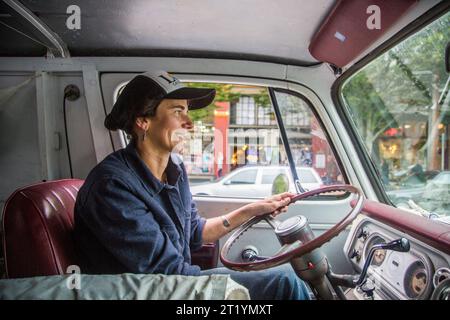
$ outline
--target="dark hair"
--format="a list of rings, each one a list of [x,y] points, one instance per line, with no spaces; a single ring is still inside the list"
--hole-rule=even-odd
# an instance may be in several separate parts
[[[133,129],[136,118],[141,117],[152,117],[156,114],[156,110],[161,101],[163,96],[160,90],[154,86],[152,80],[147,77],[138,75],[134,78],[124,87],[112,109],[111,113],[106,116],[104,123],[105,127],[110,130],[116,130],[120,129],[124,131],[135,139],[136,135]]]

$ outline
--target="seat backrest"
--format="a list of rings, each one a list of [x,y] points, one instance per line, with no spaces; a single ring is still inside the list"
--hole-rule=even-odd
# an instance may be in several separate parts
[[[74,223],[73,214],[76,197],[79,190],[84,181],[76,179],[63,179],[65,180],[50,181],[36,184],[16,190],[7,200],[3,212],[3,240],[6,274],[7,278],[15,278],[63,274],[67,272],[67,267],[71,265],[77,265],[77,258],[72,234]]]

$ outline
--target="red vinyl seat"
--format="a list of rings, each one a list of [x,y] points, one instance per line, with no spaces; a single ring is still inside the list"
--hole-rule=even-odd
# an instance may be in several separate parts
[[[7,278],[16,278],[62,274],[66,273],[68,265],[77,265],[77,258],[72,233],[74,223],[73,214],[76,197],[79,189],[84,181],[76,179],[61,180],[44,182],[18,189],[6,201],[3,214],[3,240],[6,274]]]
[[[60,180],[44,182],[21,188],[15,191],[6,202],[3,214],[3,247],[5,260],[6,274],[7,278],[17,278],[63,274],[67,273],[67,268],[72,265],[79,265],[72,236],[74,224],[73,212],[77,194],[84,181],[77,179]],[[192,263],[200,265],[202,269],[216,268],[218,259],[218,243],[211,244],[206,244],[199,250],[192,253]]]

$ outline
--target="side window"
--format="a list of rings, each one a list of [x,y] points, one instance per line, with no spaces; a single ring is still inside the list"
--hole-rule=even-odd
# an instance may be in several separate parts
[[[288,188],[289,192],[297,192],[291,175],[287,157],[281,138],[275,114],[267,88],[247,85],[202,83],[186,83],[187,86],[206,87],[214,87],[217,93],[215,101],[205,109],[190,111],[189,114],[195,126],[182,156],[189,178],[192,194],[206,196],[263,198],[271,195],[275,178],[280,174],[287,174]],[[300,98],[284,92],[277,92],[276,97],[281,110],[283,120],[289,139],[289,143],[294,156],[300,181],[307,190],[318,188],[325,184],[343,182],[343,178],[327,140],[308,104]],[[253,170],[239,171],[252,166]],[[260,171],[261,179],[256,173]],[[234,170],[238,170],[233,176]]]
[[[335,156],[325,134],[310,107],[302,98],[287,92],[276,90],[275,95],[280,111],[292,154],[297,170],[297,174],[301,184],[305,189],[310,190],[318,188],[324,185],[338,184],[345,183],[344,179]]]
[[[321,181],[320,177],[312,168],[310,169],[304,169],[298,168],[296,169],[298,177],[301,177],[301,182],[304,183],[319,183],[320,185]]]
[[[280,136],[275,114],[266,87],[233,84],[201,83],[184,83],[188,86],[203,87],[211,87],[216,89],[216,97],[214,103],[204,109],[189,111],[194,127],[190,139],[184,149],[182,156],[189,178],[192,195],[227,197],[242,197],[263,198],[272,194],[272,181],[260,183],[258,173],[274,167],[286,166],[286,155]],[[290,189],[294,191],[294,185]]]
[[[212,104],[203,109],[188,111],[195,128],[189,133],[190,137],[184,140],[183,145],[174,152],[179,152],[188,174],[191,192],[195,196],[243,197],[264,198],[275,192],[273,186],[275,178],[281,174],[285,174],[289,184],[287,187],[290,192],[296,192],[287,157],[281,138],[274,110],[266,87],[233,84],[201,83],[184,83],[191,87],[207,87],[216,89],[216,98]],[[306,190],[316,189],[324,185],[344,182],[343,178],[332,151],[320,126],[309,106],[304,100],[289,93],[276,91],[276,97],[281,113],[283,123],[287,133],[290,147],[296,165],[298,178]],[[241,170],[252,166],[254,170]],[[262,177],[258,178],[258,169]],[[118,96],[122,89],[118,89]],[[128,141],[124,134],[124,141]]]
[[[252,169],[250,170],[245,170],[241,172],[239,172],[235,174],[228,180],[226,180],[226,183],[231,184],[253,184],[256,182],[257,170],[258,169]]]

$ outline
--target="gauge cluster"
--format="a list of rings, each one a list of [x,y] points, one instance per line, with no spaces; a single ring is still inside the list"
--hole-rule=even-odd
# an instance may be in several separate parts
[[[401,252],[381,249],[375,251],[368,273],[370,279],[375,285],[375,296],[381,299],[403,299],[407,300],[428,299],[432,296],[434,289],[441,283],[450,278],[449,257],[420,242],[378,222],[369,218],[364,218],[352,229],[352,233],[348,239],[344,249],[346,255],[358,273],[361,271],[372,247],[378,244],[387,243],[401,237],[407,237],[411,244],[410,252]]]

